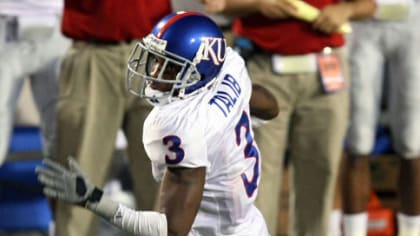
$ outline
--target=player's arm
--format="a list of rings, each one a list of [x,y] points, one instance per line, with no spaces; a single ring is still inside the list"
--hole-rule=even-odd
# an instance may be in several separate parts
[[[269,120],[274,118],[278,115],[279,111],[279,109],[277,101],[273,94],[261,85],[253,84],[251,97],[250,102],[250,109],[251,115],[264,120]]]
[[[205,181],[206,167],[199,167],[197,168],[168,168],[162,182],[160,196],[160,211],[166,214],[168,225],[168,235],[187,235],[190,230],[200,205],[202,197]]]
[[[39,180],[44,186],[44,194],[52,198],[62,200],[72,204],[78,205],[86,208],[101,216],[109,222],[125,231],[135,235],[160,236],[167,236],[168,234],[168,225],[173,225],[174,223],[168,221],[165,214],[153,211],[137,211],[112,200],[108,197],[104,195],[102,190],[94,186],[83,173],[74,159],[69,159],[69,169],[68,169],[49,159],[44,160],[45,165],[36,168]],[[173,219],[174,215],[171,215],[171,220]],[[172,204],[179,204],[177,201]],[[169,234],[170,235],[179,235],[177,234]],[[190,192],[187,188],[186,192]]]
[[[150,211],[138,211],[129,208],[112,200],[103,194],[102,190],[94,186],[82,172],[75,161],[69,158],[69,170],[51,160],[45,159],[45,167],[38,167],[36,170],[39,179],[44,185],[44,192],[47,196],[61,200],[87,208],[123,230],[136,235],[161,236],[171,235],[175,236],[182,235],[187,235],[191,227],[200,205],[205,181],[205,167],[193,168],[168,168],[163,180],[160,195],[161,209],[162,213]]]

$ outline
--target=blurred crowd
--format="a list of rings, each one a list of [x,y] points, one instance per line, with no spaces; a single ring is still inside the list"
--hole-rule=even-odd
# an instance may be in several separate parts
[[[126,142],[124,148],[128,163],[124,164],[131,177],[136,208],[147,210],[155,209],[159,185],[154,181],[149,161],[143,148],[141,136],[144,121],[152,106],[127,92],[126,84],[127,62],[131,48],[165,15],[178,11],[200,11],[211,17],[222,30],[230,47],[239,52],[244,59],[252,81],[265,87],[273,93],[279,105],[280,112],[277,118],[254,126],[255,138],[262,156],[261,176],[256,204],[264,217],[271,235],[279,235],[278,220],[280,202],[289,200],[289,235],[294,236],[362,236],[367,235],[368,223],[367,205],[372,188],[369,171],[369,160],[374,149],[377,127],[383,125],[389,128],[395,153],[400,162],[397,191],[400,205],[397,211],[398,232],[400,236],[420,236],[420,92],[420,27],[416,26],[420,15],[420,2],[416,0],[303,0],[316,9],[302,8],[292,0],[264,0],[254,1],[232,0],[134,0],[130,1],[58,0],[41,1],[33,0],[0,0],[0,165],[7,161],[9,143],[13,128],[22,124],[17,122],[16,111],[31,116],[25,109],[26,103],[17,105],[25,84],[29,82],[38,113],[43,140],[43,156],[64,163],[70,155],[74,157],[96,185],[104,186],[112,168],[116,141],[119,131],[123,132]],[[96,216],[85,210],[58,202],[50,202],[54,211],[55,235],[60,236],[100,235],[95,224]],[[283,171],[287,163],[290,176],[290,199],[280,199]]]

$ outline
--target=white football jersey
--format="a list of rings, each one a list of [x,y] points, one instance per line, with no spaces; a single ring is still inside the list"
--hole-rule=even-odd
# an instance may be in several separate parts
[[[154,108],[145,121],[143,137],[143,141],[147,153],[152,162],[153,172],[156,179],[161,179],[167,166],[172,167],[186,167],[191,168],[206,167],[206,181],[200,208],[193,224],[190,235],[246,235],[259,236],[268,235],[263,218],[259,211],[253,204],[257,194],[260,172],[260,156],[258,148],[253,138],[249,107],[252,85],[243,60],[236,52],[228,47],[224,64],[217,78],[216,84],[210,89],[192,97]]]

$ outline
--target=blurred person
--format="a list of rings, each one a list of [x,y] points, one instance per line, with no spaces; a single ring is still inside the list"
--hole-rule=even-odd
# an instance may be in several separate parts
[[[131,92],[147,100],[155,106],[145,121],[143,132],[143,144],[152,163],[154,176],[157,180],[162,181],[160,193],[160,211],[137,211],[113,201],[102,194],[102,190],[94,186],[78,166],[74,159],[69,159],[69,169],[47,159],[44,166],[37,169],[40,181],[45,185],[44,193],[49,196],[86,207],[115,225],[135,235],[196,235],[217,236],[222,235],[263,236],[268,234],[263,217],[253,203],[257,194],[261,160],[257,145],[254,141],[250,118],[251,114],[261,119],[273,119],[278,113],[278,106],[274,96],[261,86],[253,86],[242,58],[226,44],[222,32],[211,19],[199,12],[181,12],[169,14],[159,22],[150,34],[137,43],[130,56],[129,63],[128,84]]]
[[[40,116],[44,157],[50,157],[54,155],[55,113],[57,96],[58,72],[61,59],[69,45],[68,40],[63,37],[60,31],[60,26],[63,1],[57,0],[41,2],[34,0],[0,0],[0,165],[5,161],[10,143],[11,134],[14,123],[14,117],[18,99],[21,94],[24,82],[26,78],[30,79],[31,88]]]
[[[127,60],[131,48],[137,40],[147,35],[157,21],[167,14],[171,12],[169,1],[165,0],[148,1],[142,0],[134,0],[127,4],[118,0],[101,1],[87,0],[65,0],[62,25],[62,33],[72,40],[72,46],[65,56],[60,77],[58,106],[57,111],[57,152],[59,161],[65,162],[69,155],[74,156],[82,167],[95,183],[102,185],[105,181],[110,169],[115,148],[115,141],[119,129],[123,131],[127,141],[126,151],[128,156],[130,172],[133,177],[133,191],[136,198],[136,206],[142,209],[153,209],[155,202],[158,186],[153,179],[150,169],[150,165],[141,142],[141,136],[144,119],[152,108],[147,102],[139,100],[134,96],[128,94],[125,81],[126,75]],[[96,218],[92,213],[58,202],[55,209],[56,235],[63,236],[77,236],[96,235]]]
[[[222,31],[226,40],[228,46],[232,46],[232,43],[233,37],[231,28],[232,24],[232,17],[228,16],[229,15],[219,14],[220,13],[213,14],[206,12],[205,11],[205,6],[201,1],[197,0],[170,0],[173,12],[184,11],[197,11],[202,12],[211,18],[218,26]]]
[[[420,14],[420,1],[409,1],[401,0],[391,1],[377,0],[378,7],[375,15],[367,20],[353,23],[353,31],[350,42],[350,61],[352,78],[351,97],[351,120],[348,135],[348,149],[344,167],[342,188],[343,202],[343,218],[344,232],[346,236],[367,235],[368,218],[367,213],[367,206],[371,189],[369,163],[369,155],[374,147],[376,129],[378,125],[381,108],[382,89],[385,77],[389,80],[387,93],[384,97],[389,101],[387,111],[393,146],[400,159],[399,172],[397,191],[399,199],[399,207],[397,216],[399,235],[403,236],[420,235],[420,109],[419,105],[420,97],[420,69],[418,65],[420,58],[420,29],[417,25]]]
[[[373,14],[376,4],[371,0],[359,0],[342,2],[337,0],[310,0],[304,1],[319,10],[319,15],[312,21],[303,20],[302,13],[292,1],[282,0],[278,1],[264,0],[258,1],[220,0],[204,1],[207,11],[229,14],[238,17],[234,22],[233,30],[237,37],[236,41],[247,53],[247,65],[253,82],[266,85],[279,102],[281,108],[279,116],[262,127],[255,129],[255,135],[263,157],[260,189],[256,204],[264,216],[271,234],[277,235],[280,188],[284,158],[287,150],[291,171],[290,212],[289,235],[311,235],[322,236],[327,235],[330,214],[333,203],[333,195],[341,152],[348,123],[348,89],[349,78],[344,36],[338,32],[347,21],[365,18]]]

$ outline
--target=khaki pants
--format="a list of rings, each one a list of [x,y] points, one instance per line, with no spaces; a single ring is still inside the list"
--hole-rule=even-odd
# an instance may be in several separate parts
[[[150,162],[146,155],[142,142],[142,134],[143,122],[151,108],[147,102],[130,94],[127,90],[125,81],[128,55],[133,45],[128,44],[112,45],[98,45],[76,42],[66,56],[64,60],[60,80],[57,122],[57,147],[58,157],[61,162],[66,162],[67,156],[72,155],[77,159],[81,167],[96,185],[102,187],[110,167],[117,133],[120,128],[124,131],[128,143],[127,152],[130,164],[130,168],[134,183],[134,189],[138,209],[148,210],[153,209],[158,186],[153,179]],[[59,201],[55,210],[56,224],[56,236],[91,236],[95,234],[94,214],[84,209],[72,206]]]
[[[290,223],[289,230],[291,235],[304,236],[302,235],[321,236],[327,235],[327,225],[332,204],[334,188],[337,174],[339,161],[348,120],[348,91],[343,91],[332,94],[325,94],[322,89],[317,72],[286,74],[273,74],[271,66],[271,54],[256,54],[247,63],[252,81],[261,84],[269,89],[275,96],[279,102],[280,112],[277,118],[260,127],[255,129],[255,138],[261,152],[262,160],[262,167],[258,198],[256,204],[261,211],[265,218],[271,235],[277,235],[277,230],[280,186],[285,153],[287,148],[290,159],[291,168]],[[341,62],[347,75],[347,63],[341,53]]]

